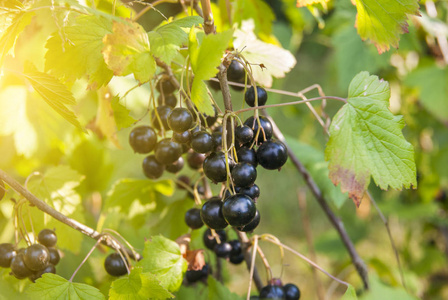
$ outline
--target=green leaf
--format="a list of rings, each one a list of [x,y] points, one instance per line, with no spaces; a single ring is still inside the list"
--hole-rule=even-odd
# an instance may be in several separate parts
[[[242,0],[234,2],[232,13],[233,18],[233,22],[239,24],[239,28],[243,20],[253,19],[255,24],[255,34],[265,36],[269,36],[272,31],[272,24],[275,19],[275,15],[269,5],[262,0]]]
[[[116,96],[112,98],[111,105],[113,111],[116,125],[118,130],[132,126],[134,124],[135,120],[134,118],[130,116],[130,110],[128,109],[123,105],[119,102],[119,97]]]
[[[228,288],[219,282],[212,276],[208,276],[208,280],[207,281],[209,289],[208,299],[211,300],[219,299],[220,300],[242,300],[243,298],[236,294],[230,292]]]
[[[171,196],[174,192],[174,188],[171,180],[165,180],[155,181],[143,179],[119,179],[113,186],[108,195],[106,203],[106,207],[119,207],[123,213],[128,213],[132,202],[137,199],[142,204],[147,204],[153,202],[160,195]]]
[[[407,76],[404,82],[406,85],[417,88],[420,93],[420,102],[427,110],[442,122],[448,122],[448,101],[446,101],[446,95],[448,95],[448,68],[441,68],[435,65],[425,67],[416,69]]]
[[[191,92],[191,99],[192,101],[196,106],[199,110],[201,112],[207,115],[214,115],[215,112],[214,112],[210,99],[208,88],[205,82],[195,77],[193,80]]]
[[[359,35],[363,40],[370,39],[376,46],[380,54],[390,49],[390,45],[398,49],[399,38],[400,39],[399,35],[408,32],[407,14],[415,15],[419,15],[419,9],[418,0],[355,0],[356,6],[358,11],[356,25]]]
[[[87,284],[75,283],[70,282],[63,278],[55,274],[48,273],[45,274],[27,289],[27,294],[33,299],[46,299],[63,300],[67,299],[74,300],[96,300],[105,299],[104,295],[96,288]]]
[[[134,300],[157,299],[162,299],[173,298],[174,296],[164,288],[160,284],[155,275],[148,273],[142,273],[142,268],[137,267],[132,269],[130,274],[126,276],[116,280],[113,282],[109,291],[109,299],[114,300]]]
[[[415,300],[420,299],[409,294],[402,288],[397,288],[391,287],[382,283],[376,274],[371,274],[369,277],[370,286],[369,291],[366,292],[358,299],[363,300],[373,300],[384,299],[405,300]]]
[[[180,46],[188,42],[188,31],[192,26],[196,26],[202,23],[203,19],[198,16],[190,16],[176,20],[164,25],[160,26],[153,31],[148,32],[148,35],[151,47],[151,53],[155,56],[159,58],[164,62],[169,65],[178,52]]]
[[[346,291],[342,297],[341,300],[356,300],[358,299],[356,293],[356,292],[353,286],[351,285],[349,285]]]
[[[130,21],[126,23],[118,22],[114,21],[112,29],[113,33],[106,35],[103,40],[104,44],[103,53],[104,59],[109,68],[114,72],[114,75],[119,75],[123,76],[134,73],[136,79],[141,83],[149,81],[155,73],[156,68],[156,64],[154,59],[150,53],[150,48],[148,36],[141,25]]]
[[[45,56],[45,66],[46,70],[50,70],[54,75],[67,81],[73,81],[87,75],[90,89],[95,89],[108,83],[113,75],[112,71],[108,68],[104,60],[101,52],[104,46],[103,39],[106,34],[112,33],[112,20],[103,17],[89,15],[91,16],[80,16],[75,19],[75,23],[69,26],[64,26],[65,40],[62,41],[59,33],[55,33],[47,42],[46,47],[48,50]]]
[[[405,124],[401,116],[394,116],[388,109],[390,91],[388,83],[375,76],[371,76],[366,72],[361,72],[350,83],[348,101],[333,118],[330,129],[330,137],[325,152],[325,159],[330,161],[329,165],[330,177],[335,185],[341,184],[341,188],[343,192],[349,191],[349,195],[358,206],[369,184],[371,175],[380,189],[386,189],[390,186],[395,189],[401,189],[403,185],[408,188],[417,186],[416,177],[416,168],[414,160],[414,151],[412,145],[405,140],[401,131]]]
[[[142,257],[144,257],[138,264],[143,267],[144,272],[149,272],[155,275],[160,282],[162,286],[171,292],[177,291],[181,286],[183,278],[183,274],[187,269],[187,263],[180,251],[178,244],[162,236],[156,236],[145,242],[145,246]]]
[[[163,208],[162,212],[157,212],[157,214],[154,218],[160,217],[159,221],[151,228],[152,232],[163,234],[165,236],[172,239],[175,239],[181,235],[188,231],[188,227],[185,222],[172,222],[172,220],[183,220],[185,215],[186,211],[193,207],[191,200],[183,199],[176,201]]]
[[[184,285],[182,285],[178,292],[176,294],[176,299],[188,299],[203,300],[207,300],[208,298],[208,287],[202,284],[198,284],[193,287],[187,287]]]
[[[36,91],[46,102],[49,105],[60,115],[79,129],[85,131],[82,127],[73,111],[67,108],[64,104],[72,105],[77,104],[71,92],[59,80],[48,74],[37,71],[35,67],[30,63],[25,64],[25,71],[24,75],[28,80]]]
[[[286,140],[289,147],[300,157],[301,161],[307,169],[313,179],[321,190],[324,197],[332,201],[333,204],[338,208],[342,207],[342,206],[348,198],[348,194],[343,194],[339,188],[335,186],[329,178],[328,162],[325,162],[324,153],[313,147],[297,140],[291,137],[286,136]]]

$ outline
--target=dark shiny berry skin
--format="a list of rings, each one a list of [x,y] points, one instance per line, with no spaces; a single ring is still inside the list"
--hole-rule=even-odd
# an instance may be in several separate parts
[[[192,115],[188,109],[184,108],[174,108],[168,117],[168,124],[171,129],[176,132],[181,133],[191,128],[193,121],[194,120]]]
[[[43,245],[47,247],[53,247],[55,246],[57,242],[57,238],[56,233],[52,230],[48,229],[44,229],[40,231],[38,235],[38,242]]]
[[[213,141],[212,137],[208,132],[204,131],[198,131],[193,134],[191,140],[191,146],[194,151],[200,153],[205,153],[209,152],[213,150]]]
[[[240,264],[244,261],[244,257],[243,253],[239,253],[241,254],[234,255],[230,255],[229,257],[229,261],[233,264],[238,265],[236,264]]]
[[[198,229],[202,227],[204,223],[203,222],[201,216],[201,210],[197,208],[193,208],[189,210],[188,210],[185,215],[185,221],[187,225],[188,226],[193,229]]]
[[[214,152],[205,158],[203,166],[205,175],[211,180],[216,183],[218,182],[222,182],[226,181],[227,177],[226,162],[224,153],[220,152]],[[231,163],[230,160],[229,158],[229,163]]]
[[[0,179],[0,200],[2,200],[6,192],[5,186],[3,180]]]
[[[212,135],[213,144],[213,148],[212,151],[217,152],[222,150],[222,133],[218,132],[213,132]]]
[[[172,108],[168,106],[164,105],[165,106],[158,106],[156,109],[159,116],[159,118],[158,119],[156,115],[154,110],[151,114],[152,118],[152,125],[155,129],[160,130],[161,130],[161,125],[162,123],[164,129],[166,130],[170,130],[170,128],[168,124],[168,117],[170,114],[172,110]],[[160,117],[160,122],[159,120]]]
[[[220,244],[216,244],[214,248],[214,251],[217,256],[222,258],[226,258],[229,257],[232,250],[232,246],[227,242],[221,242]]]
[[[235,165],[231,172],[233,182],[236,186],[241,187],[247,187],[253,184],[255,181],[257,177],[257,173],[256,169],[253,165],[246,162],[242,162]]]
[[[37,272],[34,272],[31,276],[30,274],[29,279],[33,282],[34,282],[38,279],[42,277],[43,274],[49,273],[56,274],[56,269],[54,265],[50,263],[42,270]]]
[[[231,245],[232,249],[230,253],[230,255],[240,255],[238,254],[242,253],[241,242],[238,240],[232,240],[228,242]]]
[[[229,225],[236,227],[244,226],[250,223],[254,218],[256,214],[256,208],[255,204],[250,197],[242,194],[236,194],[227,198],[226,198],[222,206],[222,214]]]
[[[59,251],[55,248],[49,247],[48,249],[50,254],[50,258],[49,263],[55,266],[56,265],[58,264],[60,260],[60,256]]]
[[[259,225],[260,221],[260,214],[258,210],[257,210],[254,218],[250,223],[244,226],[238,227],[236,228],[240,231],[245,232],[251,232]]]
[[[237,150],[238,163],[239,162],[245,162],[250,164],[256,167],[258,164],[256,153],[256,151],[247,147],[241,147],[241,148]]]
[[[151,155],[146,157],[143,161],[142,166],[145,176],[150,179],[156,179],[161,177],[165,169],[165,166],[159,162],[157,160],[154,155]]]
[[[213,236],[210,229],[208,229],[204,232],[203,237],[203,242],[206,248],[213,250],[216,244],[217,244],[217,240]],[[225,231],[223,230],[216,230],[216,233],[219,237],[221,243],[225,242],[227,240],[227,236]]]
[[[211,115],[201,114],[201,118],[203,121],[205,125],[205,126],[209,127],[213,126],[216,122],[218,118],[218,113],[215,106],[213,106],[214,114],[215,115]]]
[[[106,259],[105,258],[104,266],[107,273],[112,276],[121,276],[127,274],[127,271],[125,263],[119,253],[113,253],[109,255],[108,255]]]
[[[213,197],[203,204],[201,211],[201,216],[202,220],[208,227],[216,230],[223,229],[228,225],[226,221],[223,216],[222,209],[223,203],[219,197]]]
[[[251,127],[250,127],[246,125],[241,125],[235,128],[235,137],[237,141],[241,144],[244,144],[249,143],[253,140],[254,136],[254,132]]]
[[[173,163],[177,161],[182,154],[182,148],[180,144],[175,142],[170,139],[162,139],[157,145],[155,151],[155,156],[157,160],[158,161],[163,164],[168,165]]]
[[[257,131],[258,133],[258,137],[257,142],[260,143],[264,141],[264,137],[266,136],[266,140],[270,140],[271,139],[273,134],[273,130],[271,122],[267,118],[263,116],[259,116],[260,123],[263,130],[258,131],[259,125],[258,126],[258,121],[252,116],[251,115],[244,123],[244,125],[246,125],[253,129],[254,133],[254,139],[257,135]],[[263,133],[264,130],[264,135]]]
[[[273,285],[267,285],[260,290],[260,296],[259,294],[260,299],[278,299],[276,300],[284,299],[285,295],[283,288],[279,286]]]
[[[48,248],[43,245],[38,244],[34,244],[26,248],[24,255],[24,261],[26,265],[30,270],[35,271],[39,271],[45,268],[49,262],[50,258],[50,254]]]
[[[176,89],[175,87],[168,78],[164,77],[166,78],[162,78],[156,83],[156,87],[157,91],[161,92],[162,90],[165,95],[172,94]]]
[[[232,60],[227,70],[227,80],[235,82],[240,82],[238,83],[244,82],[245,78],[245,70],[243,64],[237,60]]]
[[[177,104],[177,98],[176,96],[172,94],[164,95],[160,94],[157,99],[158,105],[159,106],[165,105],[171,107],[171,108],[175,108]]]
[[[182,157],[179,157],[178,160],[173,163],[169,165],[166,165],[165,170],[170,173],[176,174],[177,173],[182,169],[184,165],[184,161]]]
[[[18,279],[23,279],[33,274],[33,271],[29,269],[26,265],[24,261],[24,256],[23,254],[19,254],[14,257],[11,261],[10,267],[11,269],[12,275],[16,277]]]
[[[191,132],[187,130],[187,131],[182,132],[180,133],[174,132],[172,137],[175,142],[183,144],[190,143],[191,139]]]
[[[187,153],[187,163],[190,168],[194,170],[197,170],[203,167],[203,164],[206,158],[205,154],[199,153],[197,153],[193,151]]]
[[[134,152],[138,153],[142,153],[142,154],[151,152],[155,147],[157,143],[157,135],[153,128],[149,126],[139,126],[134,128],[131,132],[129,136],[129,141],[130,145],[134,151]]]
[[[255,201],[260,195],[260,190],[258,186],[259,185],[254,184],[248,187],[242,187],[238,189],[238,193],[240,193],[248,196],[253,200]]]
[[[203,279],[207,277],[209,273],[209,265],[207,264],[205,264],[201,270],[187,270],[186,273],[186,279],[189,283],[193,283]]]
[[[255,107],[255,90],[253,86],[249,87],[246,92],[244,98],[246,103],[251,107]],[[268,96],[266,91],[264,88],[257,86],[257,88],[258,106],[262,106],[266,104]]]
[[[294,284],[290,283],[284,285],[283,288],[285,295],[285,300],[299,300],[301,295],[300,289]]]
[[[9,268],[11,263],[11,260],[15,257],[17,253],[14,246],[12,244],[8,243],[4,243],[0,244],[0,267],[7,268]]]
[[[273,170],[281,168],[286,162],[288,157],[287,148],[282,142],[278,141],[266,141],[260,145],[257,151],[257,159],[259,163],[262,167],[266,169]]]

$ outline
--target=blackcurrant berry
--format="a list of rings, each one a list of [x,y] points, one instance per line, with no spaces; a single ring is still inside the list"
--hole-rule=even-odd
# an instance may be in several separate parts
[[[164,77],[163,76],[156,84],[156,88],[159,92],[163,91],[164,94],[169,95],[167,94],[172,94],[176,89],[176,88],[169,79],[170,78]]]
[[[167,172],[172,173],[174,174],[179,172],[182,169],[184,165],[184,161],[182,157],[179,157],[178,160],[171,164],[166,166],[166,168],[165,168]]]
[[[227,78],[229,81],[241,83],[245,81],[245,70],[243,65],[240,61],[236,60],[232,60],[227,70]]]
[[[139,153],[148,153],[152,151],[155,147],[157,143],[157,137],[156,133],[152,127],[148,126],[139,126],[134,128],[131,132],[129,136],[129,142],[134,152]]]
[[[53,247],[55,246],[57,242],[57,238],[56,233],[52,230],[48,229],[44,229],[40,231],[38,235],[38,242],[43,245],[47,247]]]
[[[229,256],[229,260],[231,263],[236,265],[242,263],[244,260],[244,255],[243,253],[239,253],[241,254],[233,255],[232,254]]]
[[[186,273],[186,280],[190,283],[194,283],[207,277],[209,273],[209,265],[207,264],[205,264],[201,270],[187,270]]]
[[[194,151],[200,153],[205,153],[209,152],[213,150],[213,141],[212,137],[208,132],[204,131],[198,131],[193,134],[191,140],[191,146]]]
[[[191,132],[187,130],[187,131],[182,132],[180,133],[174,132],[172,137],[175,142],[183,144],[190,143],[191,139]]]
[[[273,132],[273,128],[271,122],[267,118],[263,116],[259,116],[259,118],[262,129],[258,130],[259,128],[258,121],[252,116],[251,115],[244,123],[244,125],[246,125],[253,129],[254,133],[254,139],[257,135],[257,131],[258,132],[258,136],[257,141],[259,143],[263,142],[265,140],[264,137],[266,137],[266,140],[270,140],[272,138]]]
[[[9,268],[11,263],[11,260],[15,257],[17,253],[14,246],[12,244],[8,243],[4,243],[0,244],[0,267],[7,268]]]
[[[232,247],[232,249],[230,253],[232,255],[238,255],[242,253],[241,242],[238,240],[232,240],[228,242]]]
[[[278,141],[266,141],[261,144],[257,151],[257,159],[259,163],[262,167],[266,169],[273,170],[281,168],[286,162],[288,157],[287,148],[282,142]]]
[[[253,165],[246,162],[242,162],[235,165],[231,172],[233,182],[236,186],[241,187],[246,187],[252,185],[255,181],[257,177],[257,173],[256,169]]]
[[[205,175],[211,180],[216,183],[219,182],[224,182],[227,178],[226,161],[224,153],[220,152],[212,152],[209,156],[208,155],[204,161],[203,167]],[[229,164],[233,164],[233,160],[232,162],[229,157]]]
[[[60,260],[60,256],[59,251],[55,248],[49,247],[51,248],[48,248],[50,254],[50,258],[49,263],[55,266],[56,265],[58,264]]]
[[[202,227],[204,223],[203,222],[201,216],[201,210],[197,208],[193,208],[189,210],[188,210],[185,215],[185,221],[187,225],[188,226],[193,229],[198,229]]]
[[[165,106],[159,106],[156,108],[159,119],[154,111],[153,110],[151,114],[152,118],[152,125],[155,129],[160,130],[161,130],[161,123],[165,130],[169,130],[170,128],[168,124],[168,117],[170,114],[172,110],[172,108],[168,106],[164,105]],[[160,122],[159,120],[160,117]]]
[[[245,226],[251,222],[254,218],[256,214],[256,208],[255,204],[252,199],[245,195],[241,194],[235,194],[225,199],[225,200],[222,206],[222,215],[229,225],[236,227]]]
[[[260,290],[260,299],[278,299],[276,300],[284,299],[285,295],[283,288],[281,286],[273,285],[267,285]]]
[[[35,272],[31,275],[29,277],[30,281],[34,282],[38,279],[42,277],[43,274],[49,273],[56,274],[56,269],[54,265],[50,263],[44,269],[37,272]]]
[[[142,166],[145,176],[150,179],[156,179],[161,177],[165,169],[165,166],[159,162],[157,160],[154,155],[151,155],[146,157],[143,161]]]
[[[247,147],[241,147],[241,148],[237,150],[237,154],[238,162],[245,162],[250,164],[256,167],[258,164],[256,153],[256,152],[253,148],[251,149]]]
[[[255,90],[253,86],[249,87],[246,92],[244,98],[246,103],[251,107],[255,107]],[[257,88],[258,106],[262,106],[266,104],[268,96],[266,91],[264,88],[257,86]]]
[[[24,261],[26,265],[30,270],[35,271],[39,271],[45,268],[49,262],[50,258],[50,254],[48,248],[43,245],[39,244],[34,244],[26,248],[24,255]]]
[[[168,94],[162,95],[161,93],[158,97],[158,106],[166,105],[172,108],[175,108],[177,104],[177,99],[175,95],[171,94],[166,95]]]
[[[109,255],[108,255],[106,259],[105,260],[104,265],[106,272],[112,276],[121,276],[127,274],[127,272],[126,265],[121,256],[119,253],[113,253]]]
[[[222,150],[222,133],[218,132],[213,132],[212,135],[213,144],[213,148],[212,151],[217,152]]]
[[[184,175],[179,175],[181,176],[177,177],[176,187],[179,189],[186,189],[186,187],[190,185],[190,178],[188,176]]]
[[[249,143],[253,140],[254,136],[254,131],[249,126],[245,125],[241,125],[235,128],[235,137],[237,141],[241,144],[244,144]]]
[[[155,151],[155,156],[157,160],[158,161],[163,164],[168,165],[173,163],[179,159],[179,158],[182,154],[182,148],[180,144],[175,142],[170,139],[167,138],[160,141],[157,145]]]
[[[209,228],[204,232],[203,237],[203,242],[206,248],[213,250],[217,242],[216,238],[212,235],[210,228]],[[217,230],[215,231],[218,236],[221,243],[225,242],[227,240],[227,236],[225,231],[223,230]]]
[[[213,197],[203,204],[201,211],[201,216],[202,220],[208,227],[216,230],[223,229],[228,225],[225,219],[224,219],[222,211],[223,203],[219,197]]]
[[[192,115],[188,109],[186,108],[174,108],[168,117],[168,124],[171,129],[175,132],[181,133],[191,128],[193,121],[194,120]]]
[[[260,214],[258,210],[257,210],[254,218],[251,222],[244,226],[238,227],[237,228],[238,230],[244,232],[251,232],[259,225],[260,221]]]
[[[238,188],[237,194],[238,193],[240,193],[248,196],[253,200],[255,201],[260,195],[260,191],[259,187],[255,184],[252,184],[254,185],[248,187],[244,187]]]
[[[187,153],[187,163],[190,168],[194,170],[197,170],[203,167],[203,164],[206,158],[205,154],[199,153],[192,151]]]
[[[214,113],[213,115],[201,114],[201,118],[203,122],[206,127],[210,127],[214,125],[216,122],[218,118],[218,113],[215,106],[213,106]]]
[[[24,261],[24,256],[23,254],[19,254],[14,257],[11,261],[10,267],[11,269],[12,275],[16,277],[18,279],[23,279],[33,274],[33,271],[29,269],[26,265]]]
[[[285,285],[284,284],[283,288],[285,295],[285,300],[299,300],[301,295],[301,293],[299,289],[295,284],[289,283]]]
[[[220,244],[216,244],[214,248],[214,251],[217,256],[222,258],[226,258],[229,257],[232,250],[232,246],[227,242],[221,242]]]
[[[5,186],[3,180],[0,179],[0,200],[2,200],[6,192]]]

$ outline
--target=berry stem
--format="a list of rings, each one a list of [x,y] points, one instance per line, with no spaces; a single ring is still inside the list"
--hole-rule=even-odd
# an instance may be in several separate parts
[[[88,252],[86,256],[80,264],[76,269],[72,275],[69,280],[69,282],[72,282],[77,273],[87,260],[99,244],[104,240],[104,236],[101,236],[96,242],[89,252]]]
[[[246,254],[250,261],[250,265],[247,266],[250,270],[250,279],[248,287],[247,300],[250,300],[250,295],[252,284],[252,280],[253,282],[254,280],[258,290],[259,292],[263,286],[263,283],[262,285],[261,280],[259,277],[258,279],[260,282],[258,283],[255,277],[256,273],[256,269],[255,265],[256,255],[258,247],[258,237],[256,234],[254,237],[253,250],[251,255],[249,251],[245,251],[244,255],[246,260]],[[258,284],[261,284],[260,288]],[[247,247],[247,245],[243,247]],[[247,240],[247,235],[246,238]]]

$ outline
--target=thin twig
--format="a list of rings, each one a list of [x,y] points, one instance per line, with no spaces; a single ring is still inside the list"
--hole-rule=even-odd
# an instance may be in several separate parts
[[[252,284],[253,280],[254,280],[257,286],[257,288],[260,292],[261,286],[259,289],[257,283],[257,282],[255,279],[256,272],[255,265],[256,255],[258,247],[258,239],[256,235],[254,241],[252,256],[249,251],[247,251],[248,257],[250,260],[250,269],[249,267],[250,273],[250,279],[248,287],[247,300],[250,300],[250,296]],[[245,256],[246,258],[246,254],[245,252]]]
[[[207,34],[212,34],[216,33],[216,29],[214,24],[214,20],[211,8],[210,0],[201,0],[204,22],[204,32]]]

